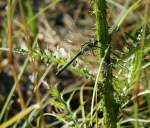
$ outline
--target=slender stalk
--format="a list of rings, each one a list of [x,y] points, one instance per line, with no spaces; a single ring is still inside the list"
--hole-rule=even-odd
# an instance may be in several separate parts
[[[12,42],[13,38],[13,9],[12,4],[13,6],[13,1],[12,0],[8,0],[8,4],[7,19],[7,27],[8,31],[7,29],[8,35],[7,43],[10,51],[8,53],[8,57],[9,63],[13,63],[13,52],[12,54],[13,40]]]
[[[112,71],[110,53],[111,55],[111,49],[110,40],[111,42],[110,36],[108,32],[108,26],[106,18],[107,18],[107,14],[106,9],[107,9],[106,2],[105,0],[95,0],[94,3],[94,10],[96,18],[96,34],[98,42],[98,44],[101,49],[98,50],[100,57],[99,55],[100,60],[100,62],[103,57],[103,61],[101,74],[99,80],[101,80],[102,81],[100,86],[102,86],[103,96],[103,128],[117,128],[117,110],[115,100],[113,96],[114,92],[113,86],[112,83]]]
[[[24,72],[26,67],[28,64],[29,60],[29,56],[28,56],[25,61],[18,76],[17,79],[14,84],[5,102],[2,109],[1,108],[0,117],[0,122],[2,120],[5,113],[8,108],[7,108],[10,101],[15,91],[17,84],[20,80]],[[34,48],[37,43],[38,35],[35,39],[34,43],[33,44],[32,48]]]

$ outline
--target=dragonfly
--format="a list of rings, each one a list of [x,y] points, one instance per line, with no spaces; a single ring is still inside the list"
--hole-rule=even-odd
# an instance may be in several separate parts
[[[95,37],[91,38],[90,37],[89,41],[88,41],[84,44],[76,55],[67,63],[61,68],[57,71],[56,76],[57,76],[63,72],[70,64],[80,56],[84,54],[85,52],[90,50],[91,48],[96,47],[97,47],[98,42]]]

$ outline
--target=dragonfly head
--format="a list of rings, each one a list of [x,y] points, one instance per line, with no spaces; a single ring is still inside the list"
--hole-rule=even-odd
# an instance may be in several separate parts
[[[94,37],[90,39],[89,42],[91,45],[92,46],[96,46],[98,42],[99,41],[95,38],[97,37]]]

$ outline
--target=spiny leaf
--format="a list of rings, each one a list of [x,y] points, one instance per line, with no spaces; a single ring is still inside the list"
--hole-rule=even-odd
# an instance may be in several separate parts
[[[53,97],[57,99],[61,99],[61,94],[54,86],[53,88],[50,84],[49,88],[49,92],[52,96]]]

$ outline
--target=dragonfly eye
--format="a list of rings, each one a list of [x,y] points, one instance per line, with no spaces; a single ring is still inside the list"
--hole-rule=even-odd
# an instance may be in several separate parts
[[[96,45],[98,41],[97,41],[96,37],[95,37],[91,39],[91,43],[93,44],[94,47]]]

